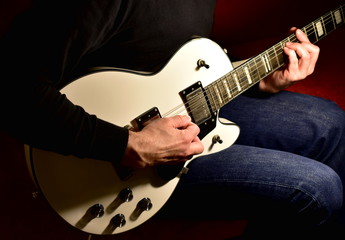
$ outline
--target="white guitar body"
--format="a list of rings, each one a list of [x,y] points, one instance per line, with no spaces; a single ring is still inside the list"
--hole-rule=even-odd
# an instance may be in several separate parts
[[[161,71],[153,75],[143,74],[117,69],[95,72],[73,82],[62,90],[72,102],[83,107],[86,111],[118,126],[128,126],[131,122],[134,129],[139,130],[143,127],[142,122],[147,123],[159,112],[163,118],[187,113],[201,129],[200,136],[205,148],[203,155],[214,153],[231,146],[239,135],[239,128],[228,121],[218,119],[218,109],[274,71],[285,64],[283,48],[288,41],[298,42],[296,36],[292,34],[274,46],[244,63],[234,69],[224,51],[215,43],[207,39],[200,38],[192,40],[184,45]],[[184,169],[182,165],[169,179],[156,168],[150,168],[134,171],[125,178],[119,175],[119,169],[108,162],[91,159],[81,159],[71,156],[65,156],[25,146],[28,165],[35,182],[55,211],[71,225],[86,232],[96,234],[115,234],[129,230],[141,224],[153,216],[166,202],[174,190]],[[313,44],[345,23],[344,14],[345,5],[343,4],[300,29],[307,34]]]
[[[71,156],[66,156],[25,146],[27,159],[30,165],[32,174],[39,188],[55,211],[71,225],[91,234],[115,234],[129,230],[141,224],[153,216],[166,202],[174,190],[179,180],[180,174],[171,180],[164,180],[157,176],[156,168],[149,168],[141,170],[135,170],[127,180],[120,179],[115,168],[111,163],[92,159],[81,159]],[[232,68],[231,62],[223,50],[216,44],[208,39],[198,38],[185,44],[159,73],[151,75],[119,70],[98,71],[85,76],[73,82],[62,90],[72,102],[83,107],[88,113],[95,114],[99,118],[120,126],[126,126],[135,118],[156,106],[163,118],[180,114],[188,114],[180,97],[179,92],[200,81],[204,87],[229,72]],[[239,135],[239,128],[225,120],[221,122],[216,115],[216,127],[202,139],[205,148],[204,155],[219,151],[232,145]],[[104,213],[94,219],[87,215],[95,204],[103,205]],[[127,201],[119,201],[119,193],[128,187],[132,192],[134,198]],[[150,198],[152,206],[148,206],[148,211],[139,210],[137,205],[140,199]],[[210,67],[197,66],[198,60],[204,60]],[[221,136],[222,143],[214,143],[214,136]],[[122,214],[122,218],[114,218],[118,215]],[[193,161],[198,161],[194,157]]]

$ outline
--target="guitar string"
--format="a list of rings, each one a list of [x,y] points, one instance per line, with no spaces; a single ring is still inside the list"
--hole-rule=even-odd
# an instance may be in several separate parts
[[[238,88],[237,84],[232,81],[229,82],[228,77],[232,72],[236,72],[238,82],[241,88],[248,89],[249,86],[257,83],[255,82],[249,85],[248,79],[244,73],[242,68],[242,74],[238,74],[238,70],[234,69],[234,71],[232,71],[222,77],[204,88],[204,93],[212,98],[215,98],[215,94],[220,99],[220,103],[218,100],[214,100],[214,105],[207,97],[207,103],[211,105],[211,107],[216,108],[223,106],[223,102],[227,103],[242,92]],[[250,72],[255,80],[258,77],[259,79],[263,77],[261,77],[258,69],[263,67],[267,67],[261,58],[258,62],[260,64],[256,64],[255,60],[262,57],[265,54],[272,62],[272,58],[276,58],[276,59],[279,64],[279,58],[283,51],[283,46],[285,46],[286,42],[296,42],[298,41],[295,35],[296,34],[292,34],[264,52],[253,58],[243,65],[248,65],[249,63],[254,62],[252,64],[256,65],[255,70]],[[332,31],[338,28],[338,27],[334,19],[334,12],[339,11],[340,7],[338,9],[331,11],[314,21],[302,28],[301,30],[305,32],[308,37],[312,35],[316,36],[320,32],[315,25],[317,23],[323,23],[322,29],[323,33],[319,38],[326,36],[328,34],[325,30],[327,24],[333,23],[334,27]],[[206,102],[200,103],[199,98],[191,97],[193,98],[186,102],[187,108],[184,104],[180,104],[163,115],[164,118],[173,114],[178,115],[186,111],[187,111],[187,114],[191,114],[191,109],[197,108],[202,106]],[[224,88],[219,88],[214,85],[218,85],[219,81],[225,77],[227,85],[235,85],[231,88],[224,89]],[[212,95],[211,91],[216,91],[217,93]],[[210,87],[216,87],[216,89],[211,90]],[[231,95],[230,97],[227,91],[228,89]],[[224,100],[222,100],[222,96],[226,96]],[[268,53],[273,51],[273,53]],[[318,41],[319,39],[315,40]]]
[[[307,35],[310,36],[310,31],[312,34],[316,34],[315,29],[315,22],[318,22],[322,20],[322,16],[320,18],[313,22],[303,28]],[[174,114],[179,114],[185,111],[187,109],[181,109],[180,111],[176,112],[179,108],[182,108],[186,107],[182,104],[181,104],[170,111],[166,114],[163,116],[167,116],[174,112],[176,113]],[[295,34],[291,35],[274,46],[274,49],[278,45],[282,45],[283,42],[293,41],[297,41]],[[192,109],[199,105],[199,99],[195,99],[193,102],[193,99],[186,102],[189,106],[189,109]],[[323,18],[324,25],[328,24],[331,22],[335,23],[334,22],[332,16],[333,11],[329,13],[328,12],[328,16]],[[227,96],[228,94],[229,93],[224,94],[226,90],[223,88],[220,89],[218,88],[217,87],[218,93],[217,95],[221,94]],[[276,57],[281,54],[282,54],[283,50],[280,46],[278,48],[279,53],[277,53],[275,49],[273,53]],[[231,89],[230,87],[229,91],[232,92],[236,92],[232,94],[237,95],[241,93],[241,91],[235,91],[235,90],[237,86],[235,86],[235,87]],[[259,78],[261,78],[260,74],[259,74],[257,69],[264,66],[264,64],[262,64],[258,66],[257,66],[255,70],[257,76],[258,74]],[[238,78],[238,82],[239,81],[243,83],[243,80],[247,80],[246,76]],[[213,94],[211,94],[210,90],[206,89],[206,94],[213,96]],[[225,99],[225,102],[228,102],[228,100],[234,98],[233,96],[232,97],[228,97],[228,99]],[[268,55],[272,60],[272,54],[268,54]],[[248,86],[245,86],[246,88],[251,85],[249,84],[245,84]],[[190,114],[190,112],[188,109],[186,113]],[[219,107],[223,104],[218,103]],[[259,57],[264,54],[261,54],[257,57]],[[215,81],[215,85],[217,82],[219,81]],[[216,105],[216,103],[218,101],[214,101]],[[308,29],[310,29],[309,33]],[[262,63],[262,61],[258,62]],[[256,58],[252,59],[255,60]],[[253,71],[252,74],[254,73]]]
[[[225,85],[218,81],[210,85],[211,86],[205,90],[206,94],[211,96],[211,99],[213,96],[213,108],[218,108],[224,105],[223,101],[226,103],[234,97],[233,95],[237,96],[238,94],[242,92],[241,87],[247,89],[253,83],[248,83],[248,78],[243,71],[243,67],[233,73],[236,77],[238,83],[234,84],[233,81],[229,82],[227,78],[230,76],[232,79],[231,74],[225,76]],[[279,49],[279,52],[275,51],[271,54],[269,49],[258,57],[259,58],[266,54],[270,59],[272,63],[272,54],[275,59],[279,63],[278,59],[282,52],[282,49]],[[255,72],[251,71],[252,75],[255,74],[254,78],[262,78],[260,70],[255,69]],[[280,43],[280,44],[284,43],[288,41],[292,42],[296,42],[297,40],[294,35],[289,37],[289,38]],[[311,32],[307,30],[311,26],[307,26],[303,29],[309,36]],[[325,18],[323,23],[327,24],[330,22]],[[230,84],[236,86],[233,88],[226,87]],[[264,64],[259,65],[257,68],[263,67]],[[312,35],[316,33],[312,30]],[[266,70],[266,73],[270,73],[270,71]],[[263,61],[259,61],[259,63],[263,63]],[[235,90],[237,86],[238,90]],[[265,76],[265,73],[262,75]],[[275,45],[275,49],[277,48]]]
[[[283,49],[278,47],[278,53],[276,50],[278,45],[284,43],[288,41],[292,42],[296,42],[298,41],[295,35],[292,35],[287,38],[262,54],[257,57],[256,59],[262,57],[265,53],[271,61],[272,63],[272,59],[277,61],[275,62],[279,62],[278,58],[283,56],[282,55]],[[235,71],[239,80],[241,86],[245,88],[249,87],[252,84],[248,83],[248,78],[243,69],[246,67],[241,67],[236,71]],[[323,18],[319,18],[319,19],[310,24],[303,28],[302,29],[308,36],[308,37],[312,34],[316,37],[315,35],[316,33],[314,28],[317,28],[312,24],[315,24],[315,22],[319,22]],[[337,27],[333,20],[332,13],[334,12],[332,12],[326,16],[323,17],[324,25],[326,25],[330,23],[333,23],[334,27],[330,32],[336,29]],[[260,74],[258,70],[259,68],[265,66],[264,62],[263,61],[259,61],[259,63],[263,63],[263,64],[259,65],[255,71],[251,71],[252,75],[255,74],[254,78],[260,78]],[[324,26],[323,30],[322,28],[323,33],[319,38],[326,36],[328,34],[326,30],[326,26]],[[222,94],[226,96],[226,92],[221,88],[220,90]],[[230,89],[230,91],[232,90],[234,89]]]
[[[219,99],[220,97],[220,104],[216,99],[215,104],[216,105],[222,106],[222,96],[225,96],[224,101],[227,103],[230,98],[230,101],[233,97],[229,95],[228,91],[235,95],[237,95],[243,91],[237,90],[233,90],[238,88],[237,84],[231,84],[236,86],[233,88],[224,89],[224,86],[220,88],[218,87],[220,80],[214,82],[215,83],[209,84],[216,90],[210,90],[206,89],[206,95],[208,91],[208,93],[212,95],[216,95],[210,93],[215,91]],[[247,89],[253,83],[247,83],[248,79],[247,74],[244,73],[243,67],[236,71],[237,78],[240,83],[239,86]],[[314,22],[318,22],[322,19],[321,18],[308,25],[301,30],[306,32],[309,37],[311,31],[313,35],[316,34],[314,30]],[[272,62],[272,55],[274,59],[275,57],[278,63],[279,54],[280,56],[283,51],[281,47],[278,54],[274,49],[272,54],[269,53],[267,55]],[[291,35],[279,43],[274,46],[275,47],[283,42],[297,42],[295,35]],[[333,22],[332,14],[330,14],[323,19],[325,25]],[[256,73],[254,78],[258,77],[261,78],[261,77],[256,68]],[[265,66],[265,63],[256,67],[259,68]],[[311,26],[313,29],[308,32],[308,30]],[[322,35],[322,37],[327,34],[327,33]],[[262,54],[257,57],[263,56]],[[251,72],[253,76],[254,72]],[[228,73],[225,78],[229,75]],[[266,51],[267,53],[270,49]],[[335,30],[336,28],[332,29]],[[233,92],[235,91],[235,94]]]
[[[213,83],[209,87],[205,89],[205,93],[209,96],[215,98],[213,101],[216,106],[212,108],[218,108],[218,105],[221,106],[223,105],[223,102],[227,102],[234,97],[230,95],[236,95],[241,93],[241,88],[247,88],[253,84],[247,83],[248,79],[243,72],[243,69],[239,68],[239,70],[235,71],[234,76],[236,73],[236,79],[239,83],[234,84],[233,82],[229,82],[228,77],[229,75],[231,79],[231,73],[225,75],[226,83],[228,85],[235,85],[235,87],[231,88],[218,87],[219,83],[221,79],[219,79]],[[270,53],[270,50],[268,50],[257,57],[253,59],[253,61],[258,58],[261,58],[265,53],[272,62],[272,56],[277,59],[275,60],[280,64],[278,59],[281,54],[282,56],[283,48],[282,50],[283,43],[290,42],[298,42],[296,37],[294,34],[289,36],[285,39],[272,47],[273,53]],[[310,32],[315,35],[314,23],[320,21],[318,20],[301,29],[310,37]],[[187,102],[189,110],[198,107],[199,98],[195,98],[195,100],[191,100]],[[254,78],[261,78],[260,74],[257,69],[264,66],[267,67],[262,60],[258,62],[263,64],[257,66]],[[328,19],[324,18],[324,24],[328,24],[332,18],[331,14]],[[277,45],[281,45],[278,48],[278,52],[276,51]],[[253,76],[254,71],[251,71]],[[308,31],[312,26],[312,29]],[[214,91],[214,94],[210,93]],[[239,90],[234,90],[237,88]],[[219,101],[216,99],[219,98]]]
[[[240,85],[244,87],[247,87],[252,84],[247,83],[248,77],[247,79],[247,75],[244,72],[244,67],[240,67],[237,71],[236,74],[240,83],[242,83]],[[273,52],[272,54],[272,50],[268,50],[263,54],[267,54],[268,58],[272,61],[272,59],[275,59],[277,63],[278,62],[280,61],[278,60],[283,51],[282,48],[277,50],[279,50],[280,51],[273,50]],[[285,38],[285,41],[296,42],[297,40],[294,34],[293,36],[289,36],[289,38],[287,41]],[[308,29],[311,26],[307,26],[303,28],[307,30],[303,30],[308,34],[306,35],[310,36],[310,30],[308,33]],[[330,23],[332,21],[328,21],[332,18],[330,15],[328,19],[324,19],[326,24]],[[281,42],[280,42],[270,49],[277,49],[277,45],[281,44]],[[261,66],[260,64],[257,68],[263,67],[264,65],[263,63]],[[312,30],[311,30],[313,34],[316,33]],[[259,57],[263,55],[262,53]],[[259,75],[257,72],[256,75]],[[250,72],[254,73],[253,71]],[[253,77],[256,78],[257,76]],[[261,61],[260,61],[261,63],[263,62]],[[218,84],[213,84],[216,85]],[[268,55],[267,53],[268,51]]]

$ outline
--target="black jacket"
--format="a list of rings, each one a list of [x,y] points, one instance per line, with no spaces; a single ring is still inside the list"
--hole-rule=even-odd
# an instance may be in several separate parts
[[[70,102],[59,90],[69,82],[74,80],[87,69],[94,66],[106,66],[151,71],[159,69],[181,45],[194,35],[208,37],[212,26],[215,0],[171,0],[167,1],[153,0],[107,0],[58,0],[54,1],[35,1],[31,9],[17,18],[9,32],[1,39],[0,46],[3,77],[1,77],[2,94],[0,99],[2,112],[1,123],[2,130],[7,131],[25,143],[35,147],[62,153],[111,161],[122,158],[128,139],[128,129],[114,125],[85,112],[83,108]],[[127,89],[117,89],[122,92]]]

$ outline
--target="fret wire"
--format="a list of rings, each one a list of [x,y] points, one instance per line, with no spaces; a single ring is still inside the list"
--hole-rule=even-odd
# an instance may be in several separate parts
[[[344,12],[344,4],[338,8],[322,16],[322,19],[320,18],[309,24],[303,28],[305,33],[310,37],[313,33],[316,39],[315,42],[316,42],[321,38],[325,36],[345,23]],[[247,87],[251,86],[245,81],[247,77],[243,69],[248,68],[249,76],[254,80],[253,83],[258,82],[262,77],[259,70],[263,67],[265,63],[257,57],[261,57],[264,55],[262,54],[249,60],[240,68],[240,72],[237,72],[238,82],[245,82],[245,86]],[[231,72],[224,76],[225,81],[227,84],[228,88],[219,87],[223,84],[217,83],[219,85],[209,84],[218,89],[218,96],[223,97],[224,101],[225,102],[229,101],[247,89],[242,89],[242,91],[238,91],[238,89],[236,85],[231,77]],[[291,38],[287,38],[275,45],[270,49],[266,51],[265,56],[270,58],[275,54],[278,62],[282,64],[281,57],[283,54],[283,48],[287,41],[292,39],[293,35],[289,37]],[[214,103],[212,103],[215,95],[217,95],[214,88],[213,89],[208,85],[204,90],[206,94],[208,93],[212,96],[207,95],[208,103],[214,108]],[[177,112],[182,113],[185,109],[183,103],[168,111],[168,115]],[[322,36],[318,36],[319,33],[316,28],[315,24],[320,22],[322,29],[323,27],[324,33]],[[198,104],[199,97],[189,102],[191,106]],[[231,96],[225,92],[224,93],[224,88],[226,91],[233,92]],[[336,13],[340,15],[340,19],[337,19],[335,15]],[[333,28],[326,28],[333,22]],[[163,114],[163,116],[167,116],[167,114]],[[210,92],[213,91],[213,94]]]
[[[226,74],[225,77],[224,81],[226,82],[230,93],[231,98],[233,95],[233,90],[231,85],[231,81],[229,79],[229,74]]]
[[[224,100],[224,104],[225,104],[231,100],[233,96],[232,96],[230,87],[229,86],[225,78],[224,80],[223,78],[222,83],[222,84],[226,86],[226,88],[224,90],[224,94],[226,97]]]
[[[322,35],[324,36],[328,34],[325,27],[325,23],[323,17],[320,18],[320,23],[323,30],[324,31]]]
[[[278,61],[277,56],[273,47],[267,51],[269,51],[268,55],[269,53],[269,58],[273,69],[277,68],[279,66],[279,62]]]
[[[233,96],[237,94],[238,89],[235,83],[232,78],[232,75],[229,73],[227,76],[227,80],[231,87],[230,88]]]
[[[211,106],[212,111],[215,111],[224,105],[225,104],[220,104],[218,100],[216,100],[219,92],[217,93],[215,90],[216,87],[217,89],[217,84],[215,84],[219,81],[214,82],[216,83],[212,83],[204,89],[208,97],[209,102]],[[222,91],[219,89],[218,87],[218,91]],[[228,101],[228,99],[224,99],[227,101]],[[212,98],[212,102],[211,100]]]
[[[265,60],[265,56],[271,59],[276,59],[278,64],[282,64],[281,57],[283,52],[283,48],[288,41],[297,41],[296,35],[290,35],[279,43],[275,45],[270,49],[254,58],[246,63],[240,68],[232,73],[235,74],[236,72],[237,79],[241,87],[241,91],[239,91],[237,86],[232,78],[231,74],[225,75],[225,81],[228,87],[224,88],[220,86],[225,86],[223,82],[218,84],[218,86],[214,86],[217,90],[211,88],[212,93],[211,98],[220,105],[219,102],[214,100],[215,96],[219,96],[225,102],[232,99],[236,96],[245,89],[249,87],[248,78],[244,72],[244,67],[248,68],[249,76],[254,79],[254,83],[258,82],[261,78],[271,71],[266,71],[265,74],[262,70],[265,65],[264,58]],[[309,24],[303,28],[308,37],[312,34],[315,34],[316,41],[325,36],[330,32],[326,27],[326,25],[332,23],[336,25],[334,14],[334,12],[339,11],[343,15],[343,10],[336,9],[332,13],[328,13]],[[324,31],[322,35],[318,37],[318,31],[316,25],[318,23],[320,23],[323,31]],[[342,23],[337,25],[343,24],[344,20],[344,17],[342,17]],[[275,66],[270,70],[274,70],[276,66],[272,64],[271,66]],[[210,92],[210,88],[207,88],[206,91]],[[231,92],[231,96],[229,95],[227,91]],[[335,26],[331,31],[337,28]],[[256,66],[253,69],[253,64]],[[229,81],[229,76],[231,78]]]
[[[226,74],[223,79],[223,81],[225,81],[227,85],[228,88],[226,89],[229,89],[229,94],[231,99],[232,95],[232,90],[231,85],[228,79],[228,74]]]
[[[215,96],[214,94],[215,104],[217,108],[220,108],[221,104],[220,105],[219,95],[219,91],[218,87],[216,83],[217,83],[217,81],[212,84],[212,89],[214,90]]]
[[[241,87],[241,89],[247,89],[248,87],[247,79],[244,74],[243,71],[242,67],[240,67],[236,70],[235,70],[237,74],[238,80]]]
[[[219,96],[218,94],[219,90],[217,88],[216,82],[215,81],[212,85],[212,90],[213,94],[214,94],[212,99],[214,100],[215,109],[219,109],[221,106],[220,102],[219,101]],[[218,90],[218,92],[216,91]]]
[[[259,74],[257,63],[253,57],[252,63],[253,62],[255,64],[255,68],[257,79],[258,82],[260,78],[261,80],[260,72]]]
[[[216,108],[219,109],[221,106],[219,99],[219,91],[216,84],[217,80],[216,83],[215,81],[213,85],[212,83],[212,88],[214,93],[214,97],[213,98],[215,101]]]
[[[229,74],[228,73],[225,77],[225,81],[226,81],[229,87],[229,90],[231,94],[231,96],[229,96],[226,100],[225,98],[225,102],[224,104],[228,102],[240,93],[238,90],[237,86],[235,86],[235,84],[233,80],[231,75]],[[219,81],[223,80],[222,79],[222,78],[218,80]],[[223,79],[224,81],[224,78]]]
[[[243,80],[241,72],[241,68],[240,67],[235,70],[238,80],[238,82],[241,88],[241,92],[242,90],[247,88],[246,82]]]
[[[320,22],[322,25],[323,30],[325,31],[324,35],[328,34],[328,32],[326,30],[325,24],[329,24],[329,22],[333,22],[332,16],[328,13],[329,14],[325,14],[325,15],[321,20],[320,18],[303,28],[305,29],[304,32],[308,35],[312,34],[316,34],[315,32],[315,22]],[[287,41],[291,41],[292,42],[297,41],[297,38],[294,36],[296,35],[292,35],[282,41],[281,44],[284,43],[284,45]],[[276,46],[274,50],[274,51],[276,55],[279,55],[276,50]],[[310,27],[311,25],[312,29],[310,29]],[[318,37],[316,35],[314,36]],[[271,56],[271,54],[268,55]],[[279,59],[278,62],[280,62]],[[318,38],[320,38],[319,36]]]
[[[228,83],[226,79],[226,77],[222,77],[221,80],[222,83],[225,87],[226,94],[228,97],[228,99],[231,99],[232,96],[230,88]]]
[[[213,87],[212,89],[212,85],[211,83],[209,88],[208,86],[207,89],[209,89],[210,94],[206,95],[208,96],[208,100],[210,101],[211,108],[213,109],[212,107],[214,107],[214,109],[218,109],[216,108],[218,107],[214,105],[216,104],[214,98],[214,94],[211,93],[211,91],[214,92]],[[206,87],[205,89],[206,91]]]
[[[246,89],[250,87],[248,86],[252,85],[248,82],[250,81],[247,76],[245,72],[245,70],[243,66],[241,68],[240,66],[239,73],[240,82],[244,82],[244,85]]]
[[[215,81],[217,82],[218,89],[220,90],[220,96],[222,100],[222,105],[224,105],[224,103],[228,98],[226,94],[227,94],[226,90],[226,86],[223,84],[223,80],[222,82],[220,78],[219,81]]]
[[[333,12],[331,12],[327,14],[328,15],[324,17],[324,25],[327,32],[328,33],[329,33],[335,29],[334,21],[333,16]]]
[[[254,70],[253,72],[252,70],[248,72],[252,73],[252,75],[254,79],[254,81],[255,83],[259,81],[260,79],[260,77],[256,67],[256,63],[252,60],[248,63],[252,63],[251,64],[252,67],[249,68],[252,68],[253,66]]]
[[[220,78],[219,81],[216,81],[218,88],[220,92],[219,94],[220,94],[221,101],[221,105],[224,106],[224,101],[225,103],[227,99],[228,99],[226,94],[227,94],[225,87],[223,84],[223,83]]]
[[[222,96],[222,88],[219,88],[219,84],[218,83],[219,81],[218,80],[214,82],[214,88],[216,91],[216,97],[219,108],[220,108],[224,105],[223,102],[224,102]]]
[[[337,26],[335,25],[337,24],[336,21],[336,16],[334,15],[335,13],[333,10],[331,14],[332,20],[332,21],[334,29],[336,29]]]

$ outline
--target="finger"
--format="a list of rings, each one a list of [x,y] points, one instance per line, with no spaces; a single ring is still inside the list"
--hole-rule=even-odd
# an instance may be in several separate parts
[[[191,144],[190,148],[191,154],[188,155],[192,155],[201,154],[204,150],[204,146],[200,140],[200,139],[197,141],[193,141]]]
[[[182,151],[180,156],[183,158],[194,155],[202,153],[204,151],[204,147],[203,144],[200,139],[197,135],[199,132],[200,131],[197,125],[193,124],[186,129],[181,130],[180,132],[186,137],[186,141],[184,145],[185,147],[184,151]]]
[[[189,126],[192,122],[191,123],[191,118],[189,116],[185,115],[178,115],[170,118],[171,120],[172,127],[180,129],[180,128],[183,129]]]
[[[287,71],[290,73],[294,73],[298,72],[299,68],[298,64],[299,62],[296,52],[292,49],[287,47],[284,47],[284,52],[288,57],[287,67]]]
[[[291,27],[289,31],[289,35],[290,34],[294,33],[297,29],[297,27]]]
[[[179,129],[181,134],[182,134],[186,135],[188,139],[192,140],[199,134],[200,130],[200,129],[196,124],[192,122],[190,117],[188,116],[182,115],[178,115],[171,118],[172,122],[172,126],[176,129]]]
[[[292,43],[287,43],[286,46],[292,50],[295,51],[295,55],[297,58],[298,69],[303,73],[307,74],[308,70],[309,72],[310,61],[311,57],[309,52],[305,46],[309,44]],[[294,62],[296,62],[296,59],[294,59]]]
[[[310,41],[308,37],[302,30],[298,29],[296,29],[295,34],[297,38],[300,42],[303,42],[310,43]]]
[[[308,74],[314,73],[313,72],[319,56],[320,50],[321,49],[317,46],[310,43],[303,43],[304,48],[308,51],[309,55],[310,55],[309,64]]]
[[[188,145],[188,148],[187,148],[183,151],[176,152],[176,153],[168,157],[166,157],[164,158],[168,161],[164,161],[164,163],[172,163],[172,164],[180,162],[184,162],[189,160],[195,155],[201,154],[204,150],[204,147],[201,141],[194,141]]]
[[[306,73],[309,74],[313,73],[316,63],[317,62],[320,50],[319,47],[310,43],[287,43],[286,46],[291,49],[295,51],[296,51],[297,55],[300,59],[300,67],[299,65],[300,70],[306,70]]]
[[[189,159],[194,155],[201,154],[204,150],[204,146],[203,144],[198,137],[195,137],[193,141],[190,144],[187,150],[183,153],[181,153],[181,158],[184,159]]]
[[[194,142],[201,142],[200,138],[199,138],[197,135],[193,141]]]
[[[182,129],[181,128],[181,133],[189,137],[187,138],[191,140],[189,141],[194,141],[197,136],[200,132],[200,128],[195,124],[191,122],[190,123],[186,128]]]

